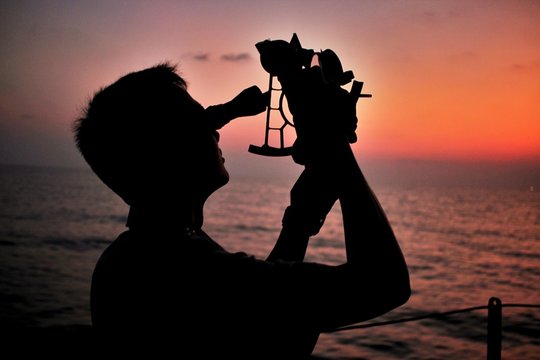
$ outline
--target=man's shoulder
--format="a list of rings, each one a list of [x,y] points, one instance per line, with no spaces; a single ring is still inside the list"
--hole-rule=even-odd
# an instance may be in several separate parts
[[[130,232],[127,230],[118,235],[115,240],[114,240],[110,243],[108,245],[105,249],[102,254],[102,256],[112,254],[123,248],[129,246],[131,237]]]

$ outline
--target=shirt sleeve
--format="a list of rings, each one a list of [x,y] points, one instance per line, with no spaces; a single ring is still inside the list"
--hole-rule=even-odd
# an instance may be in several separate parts
[[[362,321],[363,306],[370,306],[370,299],[365,298],[359,285],[360,281],[346,265],[332,266],[310,262],[293,262],[279,261],[273,262],[257,259],[244,253],[228,253],[219,251],[215,255],[216,263],[220,264],[229,291],[233,291],[241,297],[240,302],[246,301],[244,307],[250,308],[254,303],[259,307],[265,306],[271,315],[280,318],[284,323],[291,321],[304,324],[321,330],[334,328]]]

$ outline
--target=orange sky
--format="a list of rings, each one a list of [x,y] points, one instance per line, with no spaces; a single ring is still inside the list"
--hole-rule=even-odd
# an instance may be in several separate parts
[[[268,79],[258,60],[255,43],[265,39],[289,39],[295,31],[304,46],[316,50],[330,48],[336,51],[346,69],[354,71],[357,80],[365,81],[364,91],[372,93],[374,98],[359,101],[359,142],[353,147],[357,153],[368,158],[402,158],[468,160],[531,160],[540,162],[540,1],[283,1],[259,2],[247,1],[180,1],[128,2],[20,1],[0,4],[0,37],[3,47],[0,57],[0,162],[65,165],[82,164],[71,142],[70,124],[95,90],[114,81],[123,74],[167,60],[178,63],[194,97],[206,106],[228,100],[245,87],[255,84],[265,89]],[[260,116],[252,119],[238,119],[221,132],[224,152],[244,153],[251,143],[262,143],[264,119]]]

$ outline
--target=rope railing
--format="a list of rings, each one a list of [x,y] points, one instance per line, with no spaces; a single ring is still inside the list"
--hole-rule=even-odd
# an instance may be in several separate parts
[[[487,309],[489,307],[486,305],[484,306],[479,306],[471,307],[460,309],[444,312],[436,312],[418,316],[386,321],[369,323],[367,324],[359,324],[346,326],[324,332],[339,332],[349,330],[368,328],[408,322],[423,320],[425,319],[443,317],[455,314],[474,311],[479,310]]]
[[[515,303],[503,304],[501,300],[495,296],[489,299],[488,305],[470,307],[442,312],[437,312],[411,317],[407,317],[393,320],[378,322],[374,322],[366,324],[357,324],[324,331],[326,333],[331,333],[351,330],[356,329],[362,329],[416,321],[434,318],[440,318],[457,314],[488,309],[487,324],[487,360],[501,360],[502,330],[502,307],[525,308],[540,308],[540,304],[523,304]]]

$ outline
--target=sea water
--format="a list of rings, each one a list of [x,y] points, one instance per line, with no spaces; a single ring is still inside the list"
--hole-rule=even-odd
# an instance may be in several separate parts
[[[540,192],[530,188],[499,188],[380,185],[372,185],[389,218],[408,263],[413,293],[407,304],[375,320],[384,321],[487,304],[489,297],[497,296],[505,303],[540,304]],[[0,323],[4,328],[33,327],[90,326],[89,300],[90,282],[94,265],[103,249],[124,230],[128,207],[87,170],[1,166],[0,172]],[[486,353],[486,310],[481,310],[446,317],[321,335],[314,354],[335,359],[483,359]],[[295,179],[234,179],[209,199],[205,216],[205,231],[229,251],[243,251],[264,259],[279,234],[282,214],[288,203],[288,193]],[[540,308],[503,308],[503,359],[540,359]],[[321,231],[310,243],[306,260],[334,264],[345,262],[342,223],[339,206],[335,204]]]

